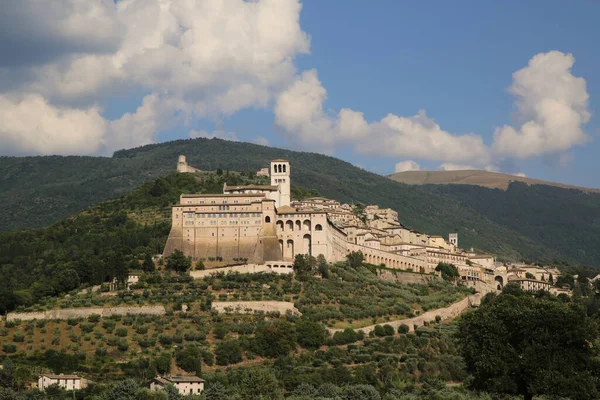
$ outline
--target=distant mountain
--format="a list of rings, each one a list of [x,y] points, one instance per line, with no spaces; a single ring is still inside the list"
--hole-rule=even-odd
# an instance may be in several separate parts
[[[589,207],[580,209],[586,214],[560,226],[550,216],[566,212],[571,205],[580,206],[574,197],[583,193],[556,188],[561,201],[555,204],[542,198],[543,194],[530,191],[526,185],[520,193],[515,192],[514,202],[526,204],[527,214],[502,218],[479,203],[466,201],[462,195],[435,190],[427,186],[411,186],[368,172],[336,158],[313,153],[298,152],[245,143],[202,138],[190,140],[182,140],[119,151],[111,157],[0,157],[0,231],[46,226],[89,206],[125,193],[139,185],[175,171],[178,155],[184,154],[191,166],[204,170],[256,171],[268,165],[270,159],[283,158],[290,160],[293,184],[317,191],[327,197],[344,202],[375,204],[397,210],[402,223],[407,227],[430,234],[446,236],[450,232],[458,232],[460,245],[494,253],[509,259],[552,260],[565,260],[600,265],[600,195],[588,194]],[[544,214],[530,212],[538,203],[544,206]],[[481,188],[492,192],[486,194],[494,204],[494,194],[500,190]],[[560,237],[568,246],[555,246]]]
[[[516,181],[525,183],[529,185],[546,185],[569,189],[577,189],[585,192],[600,193],[600,189],[586,188],[559,183],[519,176],[479,170],[461,170],[457,171],[407,171],[395,173],[389,176],[393,180],[412,185],[437,184],[454,184],[473,185],[506,190],[511,182]]]

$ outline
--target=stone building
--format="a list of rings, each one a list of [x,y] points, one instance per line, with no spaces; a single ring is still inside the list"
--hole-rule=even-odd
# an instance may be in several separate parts
[[[205,381],[201,378],[194,376],[166,376],[164,377],[157,377],[150,383],[150,390],[154,391],[159,390],[164,390],[165,386],[172,385],[178,390],[179,394],[184,396],[189,395],[200,395],[204,390],[204,385]]]
[[[52,386],[57,386],[65,390],[78,390],[82,389],[82,380],[80,376],[74,375],[67,375],[59,374],[61,375],[51,374],[41,374],[38,379],[38,387],[40,391],[44,391]]]
[[[177,170],[178,172],[183,173],[192,173],[198,171],[198,169],[192,167],[186,162],[186,158],[183,154],[178,157]]]
[[[172,207],[172,228],[163,255],[168,256],[177,248],[195,259],[223,259],[226,263],[244,258],[251,264],[275,264],[279,261],[291,262],[297,254],[323,255],[329,262],[343,261],[349,252],[361,251],[368,263],[427,274],[434,273],[439,261],[456,264],[465,281],[490,280],[489,262],[493,263],[493,257],[487,256],[481,257],[463,252],[451,241],[446,241],[442,236],[431,236],[405,228],[398,220],[398,213],[391,209],[382,209],[371,204],[359,211],[356,206],[321,197],[317,197],[291,202],[291,172],[289,160],[271,160],[269,169],[271,185],[223,186],[223,194],[181,194],[179,203]]]

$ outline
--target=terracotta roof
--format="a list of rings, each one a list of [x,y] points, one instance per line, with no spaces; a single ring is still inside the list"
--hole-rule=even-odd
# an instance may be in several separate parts
[[[179,383],[188,382],[205,382],[204,379],[194,376],[169,376],[167,377],[157,377],[156,380],[160,379],[165,380],[169,382]]]
[[[182,194],[181,197],[186,198],[197,198],[218,197],[263,197],[266,195],[263,193],[250,193],[248,194]]]
[[[52,379],[80,379],[82,378],[76,375],[50,374],[40,374],[40,376],[43,376]]]
[[[284,205],[277,208],[277,214],[288,213],[295,213],[297,210],[294,208],[293,207]]]
[[[250,184],[252,185],[238,186],[225,186],[224,190],[228,190],[226,191],[233,190],[263,190],[276,191],[278,190],[278,186],[266,185],[258,185]]]

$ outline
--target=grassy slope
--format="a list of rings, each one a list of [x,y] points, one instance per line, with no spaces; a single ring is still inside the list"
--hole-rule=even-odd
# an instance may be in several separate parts
[[[71,214],[82,208],[125,192],[137,185],[173,170],[179,154],[185,154],[190,164],[201,169],[212,170],[219,168],[241,171],[256,170],[267,165],[270,159],[285,158],[291,161],[293,184],[317,189],[322,195],[342,201],[370,203],[398,210],[401,220],[406,226],[432,234],[446,235],[450,231],[458,230],[463,247],[473,247],[515,258],[519,253],[531,259],[555,255],[553,250],[495,222],[482,214],[452,198],[437,195],[421,188],[393,182],[382,176],[371,173],[334,158],[317,154],[297,152],[244,143],[202,139],[176,141],[117,152],[113,158],[63,157],[0,158],[0,186],[6,189],[0,193],[0,201],[4,206],[0,215],[0,229],[15,229],[42,226]]]

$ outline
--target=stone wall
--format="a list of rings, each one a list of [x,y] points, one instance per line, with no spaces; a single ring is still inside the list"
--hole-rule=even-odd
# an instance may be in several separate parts
[[[295,308],[293,303],[276,301],[240,301],[236,302],[212,302],[212,309],[220,313],[240,313],[244,314],[253,313],[257,311],[270,312],[278,312],[284,315],[288,310],[295,314],[301,315],[298,309]]]
[[[190,271],[190,276],[195,279],[203,278],[217,273],[249,273],[275,273],[282,274],[293,273],[293,268],[272,268],[265,264],[245,264],[247,265],[242,265],[218,268],[213,269],[203,270]]]
[[[353,329],[356,331],[363,331],[364,334],[369,334],[373,329],[374,331],[376,325],[391,325],[397,332],[398,327],[403,324],[408,325],[410,331],[414,331],[415,326],[418,327],[424,326],[424,322],[435,321],[436,316],[440,316],[442,321],[453,319],[467,310],[472,306],[479,306],[482,296],[481,294],[477,293],[477,294],[469,296],[444,308],[428,311],[417,317],[400,320],[386,322],[361,328]],[[343,329],[339,329],[327,328],[331,335],[337,332],[343,331]]]
[[[403,283],[423,284],[427,284],[432,281],[441,279],[438,275],[434,275],[414,273],[401,271],[397,270],[393,270],[377,269],[377,275],[381,280]]]
[[[141,314],[158,315],[164,315],[166,311],[163,305],[158,306],[124,307],[90,308],[58,309],[39,312],[11,313],[7,313],[7,321],[14,320],[32,320],[36,319],[43,320],[62,320],[72,318],[85,318],[93,314],[97,314],[103,317],[114,315]]]

